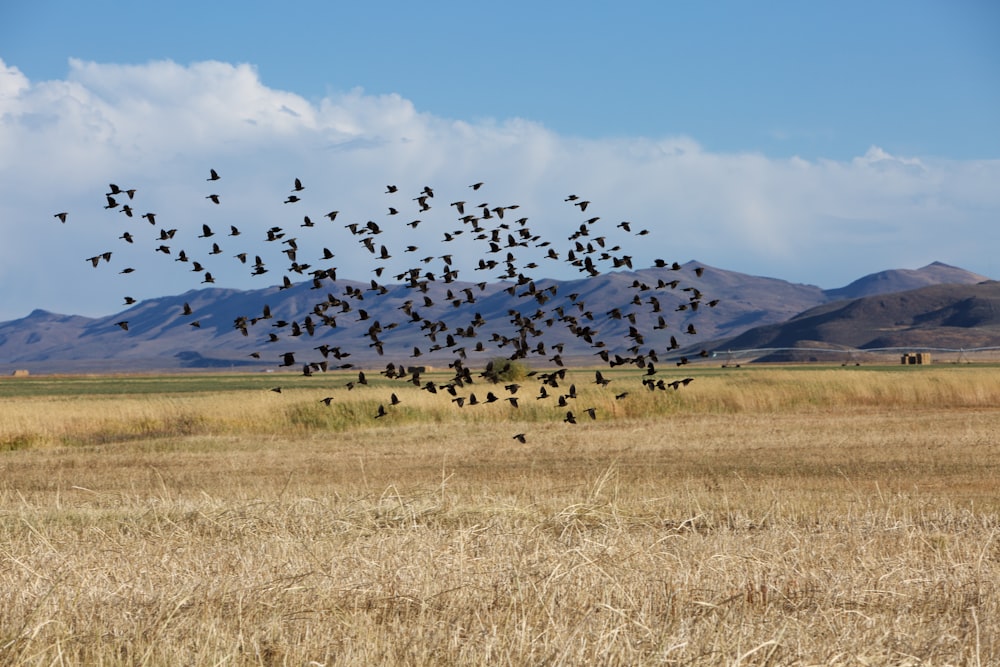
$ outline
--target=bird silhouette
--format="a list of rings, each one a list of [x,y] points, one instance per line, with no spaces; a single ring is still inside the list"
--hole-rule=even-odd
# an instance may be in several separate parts
[[[411,229],[437,224],[441,213],[432,209],[436,189],[426,186],[411,199],[428,216],[398,225],[371,221],[343,225],[368,252],[359,253],[374,264],[370,287],[337,280],[333,236],[324,236],[329,247],[307,246],[276,225],[266,229],[266,242],[276,243],[290,264],[282,271],[242,248],[232,256],[242,264],[250,264],[250,274],[280,273],[275,289],[298,295],[281,303],[284,320],[272,320],[274,328],[256,339],[261,344],[304,337],[337,335],[345,348],[318,345],[323,361],[295,361],[295,351],[277,355],[282,367],[300,366],[305,377],[328,371],[327,357],[346,358],[353,335],[367,346],[368,356],[398,354],[444,362],[455,376],[439,382],[421,381],[419,371],[396,365],[385,380],[409,382],[431,394],[446,394],[460,407],[482,406],[506,400],[514,410],[519,407],[517,382],[504,385],[508,395],[476,390],[466,362],[477,354],[499,351],[511,360],[537,361],[558,371],[532,372],[521,383],[536,382],[538,400],[551,400],[565,410],[578,395],[575,383],[563,389],[567,365],[587,346],[606,366],[621,369],[615,376],[616,388],[641,374],[639,385],[654,392],[685,386],[684,381],[669,382],[656,378],[658,355],[680,348],[675,336],[668,336],[664,312],[674,308],[687,316],[677,329],[692,336],[697,332],[690,322],[704,304],[714,308],[719,302],[684,284],[686,276],[702,277],[705,268],[688,264],[675,281],[639,272],[630,275],[615,303],[590,310],[581,298],[582,288],[567,296],[557,292],[557,285],[543,282],[534,271],[546,262],[563,262],[584,274],[583,281],[609,271],[632,269],[633,257],[621,246],[651,233],[624,220],[609,230],[598,215],[573,224],[565,244],[531,230],[528,217],[512,220],[517,203],[482,202],[474,207],[460,198],[451,202],[459,221],[441,231],[444,243],[460,242],[453,252],[438,254],[427,246],[433,241],[405,238]],[[219,255],[223,251],[214,239],[191,258],[179,246],[183,233],[158,227],[159,246],[152,250],[189,263],[207,285],[216,282],[202,254]],[[111,185],[105,208],[132,214],[130,203],[138,189]],[[260,321],[272,319],[267,305],[262,314],[235,314],[234,328],[247,338]],[[463,273],[471,262],[473,270],[493,272],[497,283],[470,283]],[[296,203],[305,187],[297,177],[283,203]],[[314,269],[302,260],[301,251],[314,252],[325,265]],[[320,234],[309,214],[302,216],[303,235]],[[653,269],[680,271],[682,265],[656,258]],[[564,198],[585,213],[591,202],[574,194]],[[94,268],[112,259],[110,251],[87,258]],[[303,283],[326,297],[302,300],[307,290],[292,290]],[[612,378],[597,370],[593,382],[601,388],[607,387]],[[668,300],[666,289],[683,289],[688,298]],[[393,393],[377,414],[400,403],[399,394]],[[349,390],[368,383],[361,371],[356,379],[346,383]],[[131,244],[142,236],[130,230],[117,238]],[[202,223],[199,239],[216,236],[209,225]],[[566,410],[564,422],[576,424],[580,413]],[[406,207],[389,207],[389,215],[407,214]],[[199,313],[207,324],[208,309],[199,301]],[[629,393],[623,385],[614,400],[623,400]],[[355,313],[344,322],[338,328],[337,315]],[[146,213],[142,217],[156,226],[156,214]],[[324,215],[332,222],[340,215],[335,209]],[[181,309],[185,317],[194,315],[189,303]],[[236,225],[230,225],[230,237],[241,235]],[[407,262],[420,249],[426,257]],[[470,191],[479,191],[483,182],[469,184]],[[201,328],[201,320],[186,321],[193,328]],[[594,420],[597,407],[583,409]],[[53,214],[65,224],[68,212]],[[398,193],[396,185],[388,185],[386,194]],[[219,194],[204,197],[219,205]],[[213,168],[207,181],[220,180]],[[124,297],[127,307],[137,303],[132,297]],[[321,233],[345,234],[336,228]],[[295,274],[302,276],[302,283],[292,282]],[[383,280],[383,271],[396,278]],[[319,400],[329,406],[331,397]],[[402,311],[403,317],[387,316]]]

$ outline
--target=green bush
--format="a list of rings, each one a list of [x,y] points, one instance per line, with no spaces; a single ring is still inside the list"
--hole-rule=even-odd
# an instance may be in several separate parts
[[[529,369],[528,365],[524,362],[519,360],[512,360],[502,357],[498,357],[489,361],[483,372],[483,377],[493,383],[522,381],[528,375]]]

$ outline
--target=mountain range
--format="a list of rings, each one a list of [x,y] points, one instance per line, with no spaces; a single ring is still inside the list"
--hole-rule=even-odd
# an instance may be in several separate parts
[[[340,279],[324,285],[324,296],[354,292],[356,309],[335,315],[336,326],[316,330],[315,335],[290,336],[276,324],[296,322],[313,309],[318,293],[308,282],[256,290],[208,288],[142,301],[112,316],[93,318],[36,310],[21,319],[0,323],[0,374],[23,368],[33,372],[115,372],[243,367],[272,368],[287,351],[305,357],[324,345],[349,349],[353,364],[376,366],[391,360],[442,365],[454,358],[456,348],[438,349],[419,319],[406,317],[407,308],[419,309],[423,322],[438,322],[440,332],[459,332],[471,320],[488,323],[478,336],[460,336],[454,344],[473,357],[507,356],[502,339],[513,332],[512,316],[519,312],[547,323],[543,345],[562,347],[561,359],[585,363],[602,351],[558,325],[565,312],[579,313],[603,340],[628,341],[631,326],[646,333],[643,348],[666,349],[672,335],[682,344],[676,354],[694,354],[702,350],[818,346],[882,347],[905,346],[969,348],[1000,344],[1000,284],[963,269],[936,262],[917,270],[895,269],[867,275],[843,287],[832,290],[730,271],[691,261],[679,268],[686,278],[681,288],[669,286],[680,274],[676,266],[612,272],[575,280],[537,280],[532,287],[536,297],[525,299],[524,287],[511,282],[429,284],[427,292],[417,293],[406,284],[391,284],[378,291],[361,282]],[[367,340],[371,322],[380,322],[386,346],[384,360]],[[240,318],[255,318],[266,305],[272,317],[243,333],[233,325]],[[692,289],[700,296],[701,308],[691,309]],[[627,343],[615,343],[605,350],[622,353]],[[277,344],[268,342],[275,331],[282,334]],[[483,352],[474,352],[478,342],[485,342]],[[116,324],[128,321],[127,332]],[[696,267],[702,275],[689,278]]]

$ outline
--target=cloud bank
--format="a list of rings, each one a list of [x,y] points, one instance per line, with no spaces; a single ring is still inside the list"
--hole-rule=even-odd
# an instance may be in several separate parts
[[[166,60],[131,66],[71,60],[65,80],[30,82],[15,65],[0,62],[0,282],[4,290],[0,321],[22,316],[34,308],[89,315],[116,312],[125,294],[142,299],[199,287],[199,277],[161,253],[138,214],[156,211],[158,228],[178,229],[177,239],[194,239],[204,223],[224,232],[231,224],[253,231],[239,239],[241,252],[275,255],[261,231],[275,225],[295,231],[315,248],[328,247],[337,255],[338,277],[368,280],[372,263],[343,229],[344,223],[373,221],[409,234],[408,241],[439,253],[442,235],[456,226],[452,200],[518,206],[543,238],[565,239],[580,221],[564,198],[572,192],[591,201],[590,211],[611,227],[624,219],[652,232],[629,248],[638,267],[658,257],[681,261],[693,259],[727,269],[835,288],[865,273],[890,268],[916,268],[937,259],[994,277],[1000,273],[997,262],[1000,160],[959,161],[937,156],[893,156],[875,145],[850,161],[775,159],[762,154],[709,152],[688,136],[581,138],[561,136],[526,118],[491,119],[472,122],[426,114],[398,95],[368,95],[362,90],[344,91],[314,101],[263,85],[253,65],[206,62],[183,65]],[[217,271],[216,286],[263,287],[280,279],[255,277],[232,261]],[[103,207],[109,182],[136,189],[134,219]],[[115,251],[114,269],[135,265],[125,286],[116,270],[94,270],[84,259],[105,250]],[[420,212],[414,199],[426,185],[436,192],[434,211]],[[543,266],[544,275],[563,278],[579,275],[563,262]],[[306,185],[301,203],[284,204],[296,177]],[[339,210],[337,221],[321,227],[324,213]],[[138,240],[131,246],[117,238],[130,229]],[[318,228],[296,230],[308,214]],[[211,167],[224,176],[217,182],[205,181]],[[389,183],[400,187],[395,200],[384,193]],[[468,185],[484,180],[483,190],[473,192]],[[399,217],[386,216],[390,205],[400,209]],[[496,276],[462,275],[462,279],[479,280]],[[52,216],[68,211],[65,225]],[[421,217],[419,228],[401,225]],[[221,206],[205,198],[219,193]],[[458,255],[474,247],[459,243]],[[464,257],[470,268],[479,257]]]

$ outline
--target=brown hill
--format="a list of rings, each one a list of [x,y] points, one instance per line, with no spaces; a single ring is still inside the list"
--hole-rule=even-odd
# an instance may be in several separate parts
[[[931,349],[935,348],[955,350],[1000,346],[1000,282],[988,281],[973,285],[935,285],[906,291],[826,304],[809,309],[786,322],[754,328],[718,344],[728,350],[758,350],[772,348],[794,348],[827,347],[871,350],[888,348]],[[766,360],[800,359],[803,355],[787,351],[762,358]]]
[[[873,295],[905,291],[938,284],[975,284],[989,280],[987,277],[939,262],[934,262],[919,269],[893,269],[867,275],[841,288],[826,290],[825,294],[830,301],[859,298]]]
[[[472,361],[511,353],[494,336],[515,336],[512,313],[536,316],[545,333],[530,344],[545,343],[545,355],[532,363],[551,363],[553,347],[563,346],[562,358],[577,364],[591,360],[601,350],[627,355],[631,326],[645,333],[641,348],[664,352],[674,336],[689,354],[710,345],[704,341],[727,339],[726,347],[789,347],[806,342],[854,346],[907,344],[919,340],[926,346],[973,346],[973,341],[990,340],[984,320],[993,304],[981,301],[965,304],[950,296],[939,298],[936,309],[912,299],[891,306],[868,303],[827,303],[833,294],[893,287],[903,281],[944,279],[969,283],[978,275],[937,263],[914,271],[889,271],[865,277],[845,288],[825,292],[818,287],[723,270],[692,261],[676,269],[668,267],[615,272],[569,281],[539,280],[533,283],[538,290],[556,290],[544,303],[523,296],[528,286],[515,287],[511,282],[428,284],[428,292],[419,294],[405,284],[386,285],[385,294],[373,294],[368,284],[347,280],[331,281],[319,293],[304,282],[286,290],[275,287],[251,291],[211,288],[145,300],[121,312],[97,319],[35,311],[23,319],[0,323],[0,375],[22,367],[37,372],[106,372],[250,366],[273,368],[279,355],[293,351],[300,358],[316,357],[319,345],[339,345],[351,351],[350,363],[371,364],[406,360],[417,346],[424,364],[445,364],[454,359],[455,349],[433,349],[475,318],[489,322],[474,339],[457,336],[455,345],[467,348]],[[357,312],[333,313],[337,327],[317,329],[315,335],[288,336],[289,328],[278,328],[278,321],[301,322],[324,297],[344,294],[349,288],[365,294],[354,306],[366,309],[368,319],[361,320]],[[411,321],[401,311],[407,301],[415,301],[420,317],[444,326],[440,341],[429,340],[426,327]],[[563,316],[570,316],[599,333],[602,349],[569,332]],[[255,318],[267,305],[274,318],[260,321],[245,337],[232,326],[239,316]],[[385,358],[381,358],[369,343],[367,331],[374,320],[384,325]],[[688,306],[693,295],[700,292],[701,307],[696,311]],[[466,288],[476,294],[474,303],[459,297]],[[281,334],[281,343],[267,343],[269,333]],[[115,323],[128,320],[130,330],[125,334]],[[885,318],[892,320],[892,326],[870,324]],[[697,327],[697,335],[684,334],[689,324]],[[972,294],[967,288],[941,294]],[[195,313],[183,316],[185,302]],[[260,362],[250,357],[251,352],[261,353]],[[473,352],[479,342],[485,344],[482,352]],[[662,316],[669,326],[657,326]],[[425,296],[434,305],[423,306]]]

